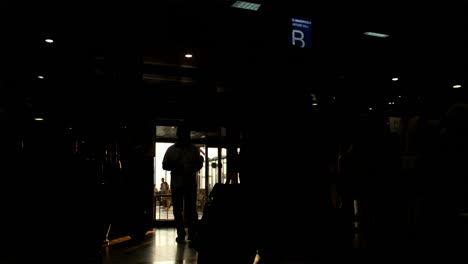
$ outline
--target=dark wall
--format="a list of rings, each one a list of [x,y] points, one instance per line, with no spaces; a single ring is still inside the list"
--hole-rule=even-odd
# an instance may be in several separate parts
[[[8,254],[18,257],[22,260],[55,259],[62,261],[61,257],[74,256],[76,263],[84,263],[85,258],[98,258],[105,235],[105,226],[110,223],[115,225],[112,235],[131,235],[135,239],[140,239],[151,226],[152,217],[153,149],[154,128],[151,122],[135,121],[124,128],[118,123],[106,122],[102,120],[89,120],[85,122],[65,123],[61,120],[47,119],[40,121],[17,117],[7,110],[2,117],[1,151],[2,207],[2,226],[8,246]],[[22,247],[18,246],[27,240],[34,244],[31,248],[30,255],[24,256]]]

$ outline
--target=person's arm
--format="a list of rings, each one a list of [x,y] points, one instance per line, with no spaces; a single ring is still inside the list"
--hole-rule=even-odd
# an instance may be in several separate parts
[[[171,146],[166,152],[163,159],[162,165],[164,170],[171,171],[173,170],[173,163],[172,150]]]
[[[194,167],[197,172],[203,167],[204,158],[203,157],[200,153],[200,152],[199,148],[195,147],[195,153]]]
[[[203,156],[202,157],[199,153],[198,155],[198,160],[196,168],[196,171],[199,171],[203,166],[204,159]]]

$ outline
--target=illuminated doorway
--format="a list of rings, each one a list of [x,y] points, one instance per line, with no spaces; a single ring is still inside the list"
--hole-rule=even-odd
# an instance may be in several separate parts
[[[198,185],[197,196],[197,210],[199,219],[201,219],[208,194],[209,194],[216,183],[225,183],[227,175],[226,168],[227,168],[226,149],[221,147],[223,140],[223,135],[221,129],[214,129],[210,131],[191,130],[191,139],[192,143],[199,148],[200,152],[204,159],[203,167],[197,174],[197,181]],[[177,138],[176,134],[177,130],[177,126],[163,125],[156,125],[156,140],[154,164],[154,200],[153,204],[154,210],[153,218],[157,221],[173,221],[174,219],[171,195],[171,190],[165,191],[161,190],[162,179],[170,185],[171,181],[171,173],[162,168],[162,163],[166,150],[176,142]]]

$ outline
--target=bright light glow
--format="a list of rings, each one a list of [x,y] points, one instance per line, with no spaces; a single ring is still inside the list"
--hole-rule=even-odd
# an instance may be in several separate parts
[[[459,85],[455,85],[452,87],[456,89],[457,88],[461,88],[463,86]]]
[[[53,43],[55,41],[51,39],[45,39],[45,42],[49,43]]]
[[[38,117],[33,119],[36,121],[42,121],[45,119]]]
[[[374,110],[372,109],[374,108],[369,108],[370,111]]]
[[[363,34],[370,36],[384,38],[386,38],[390,35],[378,33],[372,32],[366,32]]]
[[[154,158],[154,183],[157,183],[157,188],[159,189],[161,181],[161,178],[165,178],[165,179],[170,185],[171,181],[171,176],[169,172],[164,170],[163,171],[162,165],[163,157],[167,150],[173,143],[163,143],[157,142],[156,145],[156,149],[155,147],[156,154]]]
[[[36,76],[40,79],[44,79],[44,76],[38,75],[40,76]]]
[[[232,4],[232,7],[243,9],[256,11],[260,8],[261,4],[253,3],[242,1],[236,1],[236,2]]]
[[[398,81],[400,79],[396,78],[392,78],[392,81]]]
[[[191,54],[185,54],[185,57],[187,58],[191,58],[194,56]]]
[[[313,106],[317,106],[319,104],[317,103],[312,103]]]

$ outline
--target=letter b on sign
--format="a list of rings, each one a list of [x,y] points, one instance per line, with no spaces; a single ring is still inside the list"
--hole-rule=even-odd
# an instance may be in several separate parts
[[[293,30],[292,33],[292,43],[293,45],[297,45],[303,48],[305,47],[304,34],[302,31],[298,30]],[[298,43],[299,41],[299,45]]]

